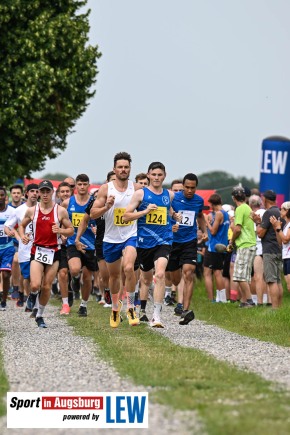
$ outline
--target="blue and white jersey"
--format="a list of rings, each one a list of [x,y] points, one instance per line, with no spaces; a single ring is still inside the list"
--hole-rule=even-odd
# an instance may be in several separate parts
[[[25,234],[30,236],[30,241],[27,245],[23,244],[21,240],[19,241],[18,258],[19,263],[30,261],[30,253],[33,242],[33,225],[32,221],[25,227]],[[14,209],[14,213],[10,217],[5,223],[5,226],[9,227],[11,230],[21,223],[22,219],[23,220],[28,207],[26,203],[25,203]]]
[[[179,243],[183,243],[191,241],[197,238],[197,226],[196,219],[198,214],[203,211],[204,202],[203,198],[196,194],[191,198],[186,198],[183,191],[175,192],[174,198],[172,202],[172,207],[176,213],[182,213],[182,221],[179,225],[179,228],[177,232],[173,233],[173,241]]]
[[[230,222],[228,213],[222,209],[220,211],[222,212],[223,216],[223,222],[219,227],[217,232],[215,235],[211,235],[209,239],[208,251],[211,252],[217,252],[215,248],[216,243],[217,244],[223,244],[227,246],[228,242],[228,233]],[[212,211],[212,215],[213,219],[211,224],[212,226],[214,222],[216,217],[216,213]]]
[[[137,247],[148,249],[160,245],[171,245],[173,237],[172,226],[169,213],[170,209],[170,195],[167,189],[163,189],[162,194],[156,194],[154,193],[146,187],[143,187],[144,193],[143,199],[137,210],[138,211],[145,210],[149,204],[156,204],[158,208],[157,210],[153,210],[146,215],[138,219],[137,228]]]
[[[86,209],[91,199],[90,197],[87,202],[87,203],[83,205],[79,205],[76,200],[75,196],[72,196],[69,201],[68,207],[67,209],[69,216],[74,228],[74,235],[67,239],[67,246],[75,245],[75,240],[78,228],[85,214]],[[87,228],[82,236],[81,235],[80,241],[86,245],[86,250],[95,250],[95,236],[91,228],[91,225],[95,226],[95,220],[90,219]]]
[[[6,249],[7,247],[14,246],[14,239],[13,237],[9,237],[5,234],[4,229],[4,225],[7,220],[12,216],[14,215],[15,209],[7,204],[7,206],[4,211],[0,211],[0,249]]]

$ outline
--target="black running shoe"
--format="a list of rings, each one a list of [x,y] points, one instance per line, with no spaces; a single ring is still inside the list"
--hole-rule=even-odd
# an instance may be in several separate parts
[[[104,292],[104,296],[106,304],[111,305],[112,303],[111,297],[110,290],[105,290]]]
[[[191,310],[184,310],[181,315],[181,319],[179,323],[181,325],[186,325],[192,321],[195,317],[194,312]]]
[[[183,311],[183,305],[181,303],[177,303],[176,307],[174,308],[174,312],[176,316],[181,316]]]
[[[44,321],[43,317],[37,317],[35,320],[39,328],[47,328],[47,326],[45,322]]]
[[[174,304],[170,295],[167,295],[164,300],[164,305],[169,306],[173,306]]]
[[[76,313],[80,316],[78,317],[87,317],[87,309],[86,307],[81,305],[79,308],[78,313]]]
[[[139,318],[140,322],[148,322],[149,320],[146,314],[146,312],[143,308],[142,310],[141,308]]]

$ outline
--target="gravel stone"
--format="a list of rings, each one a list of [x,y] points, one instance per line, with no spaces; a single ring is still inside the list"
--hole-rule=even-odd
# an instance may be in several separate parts
[[[45,311],[45,319],[48,329],[40,329],[24,310],[16,307],[15,301],[8,301],[8,308],[6,312],[0,312],[0,328],[3,332],[2,348],[6,373],[10,384],[10,391],[29,392],[52,392],[113,391],[111,392],[122,391],[149,392],[149,428],[140,430],[132,429],[125,431],[130,435],[140,434],[149,435],[153,434],[164,435],[178,433],[182,435],[199,434],[205,434],[202,423],[195,411],[187,412],[175,411],[170,408],[150,402],[150,388],[135,385],[128,379],[121,378],[111,364],[101,358],[98,347],[91,339],[74,335],[73,330],[59,314],[59,308],[48,305]],[[0,433],[4,435],[22,434],[27,435],[39,434],[39,429],[6,429],[6,417],[0,420]],[[84,433],[82,429],[41,429],[41,433],[49,434],[63,434],[63,435]],[[114,429],[97,429],[98,435],[112,435],[124,434],[124,430]],[[96,429],[86,430],[86,434],[96,434]]]

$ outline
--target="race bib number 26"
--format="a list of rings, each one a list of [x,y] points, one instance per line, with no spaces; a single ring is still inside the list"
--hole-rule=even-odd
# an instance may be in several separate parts
[[[41,247],[37,246],[36,249],[35,256],[35,260],[44,264],[48,264],[49,265],[53,264],[53,260],[55,251],[51,249]]]

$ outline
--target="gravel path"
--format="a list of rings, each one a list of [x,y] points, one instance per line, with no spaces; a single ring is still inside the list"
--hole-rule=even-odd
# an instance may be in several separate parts
[[[165,336],[175,343],[187,347],[198,349],[204,351],[220,360],[229,362],[240,368],[253,372],[270,381],[276,382],[284,388],[290,390],[290,348],[285,347],[243,336],[206,323],[198,320],[194,320],[187,325],[179,325],[179,317],[173,316],[173,307],[165,307],[162,313],[166,329],[158,329],[158,332]]]
[[[74,335],[73,330],[59,315],[56,307],[49,305],[46,310],[45,317],[49,326],[46,330],[37,328],[34,319],[30,319],[29,314],[15,307],[15,302],[9,301],[7,312],[0,312],[0,330],[4,332],[3,343],[3,352],[5,369],[8,377],[11,391],[27,392],[64,391],[146,391],[145,387],[133,385],[129,379],[122,379],[109,363],[100,358],[97,345],[92,340]],[[178,433],[182,435],[204,433],[196,412],[176,412],[166,407],[156,404],[149,403],[149,430],[142,429],[142,434],[147,435],[155,434],[162,435]],[[39,433],[39,429],[6,429],[6,418],[1,418],[0,423],[0,433],[9,435],[20,434],[27,435]],[[46,434],[75,434],[84,433],[81,429],[40,429]],[[97,429],[98,434],[115,435],[124,434],[124,430]],[[141,433],[140,430],[130,429],[125,432],[129,434]],[[96,433],[96,429],[86,430],[86,434]]]

